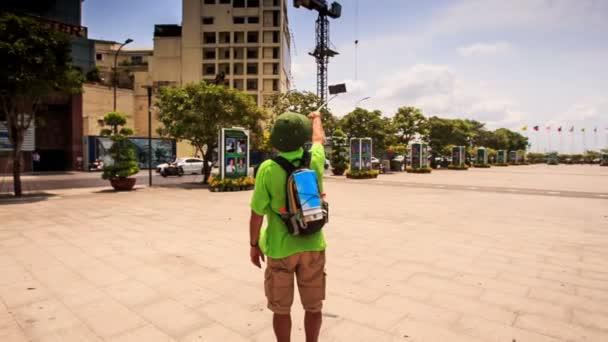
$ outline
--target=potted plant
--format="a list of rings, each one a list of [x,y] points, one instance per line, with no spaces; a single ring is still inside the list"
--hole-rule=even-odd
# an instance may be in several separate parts
[[[133,134],[133,130],[129,128],[123,127],[126,123],[126,116],[118,112],[109,112],[104,117],[103,122],[106,127],[101,130],[101,136],[107,137],[111,139],[112,145],[108,151],[112,161],[103,167],[103,171],[102,178],[110,181],[113,188],[118,191],[127,191],[132,190],[136,182],[136,178],[129,178],[133,175],[140,171],[139,170],[134,149],[128,137]]]
[[[347,136],[341,129],[337,129],[334,133],[332,139],[332,148],[331,159],[332,173],[337,176],[343,175],[345,171],[348,167],[348,158],[347,160],[348,151],[346,150],[347,146]]]

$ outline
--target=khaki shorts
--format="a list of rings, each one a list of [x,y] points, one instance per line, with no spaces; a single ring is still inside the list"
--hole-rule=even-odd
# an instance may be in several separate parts
[[[312,312],[320,312],[322,308],[322,302],[325,298],[326,277],[325,270],[325,251],[308,251],[295,254],[285,258],[279,259],[267,258],[267,267],[265,273],[265,293],[268,300],[268,308],[276,314],[289,314],[294,298],[294,273],[297,281],[301,301],[305,311]]]

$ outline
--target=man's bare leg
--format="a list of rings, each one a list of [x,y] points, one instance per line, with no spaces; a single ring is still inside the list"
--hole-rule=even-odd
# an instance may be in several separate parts
[[[277,342],[290,342],[290,337],[291,327],[292,323],[290,314],[276,314],[276,312],[273,316],[273,326],[275,334],[277,338]]]
[[[317,342],[319,337],[322,320],[322,312],[314,312],[316,313],[305,311],[305,317],[304,322],[306,338],[306,342]]]

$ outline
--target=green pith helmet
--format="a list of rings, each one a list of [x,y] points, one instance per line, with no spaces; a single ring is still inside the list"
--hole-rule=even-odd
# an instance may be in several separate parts
[[[282,152],[294,151],[304,146],[305,143],[311,140],[312,136],[312,128],[310,120],[304,115],[292,112],[286,112],[278,116],[271,132],[270,142],[273,147]]]

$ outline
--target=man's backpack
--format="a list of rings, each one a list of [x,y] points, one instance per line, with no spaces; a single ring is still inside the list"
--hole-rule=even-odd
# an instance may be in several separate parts
[[[309,235],[318,232],[328,221],[328,205],[323,199],[323,195],[320,193],[319,184],[315,171],[310,169],[310,153],[305,150],[302,158],[294,161],[295,162],[299,161],[299,166],[295,166],[289,161],[281,156],[271,159],[287,172],[286,193],[286,206],[282,208],[280,214],[281,218],[285,223],[290,234],[295,235]]]

